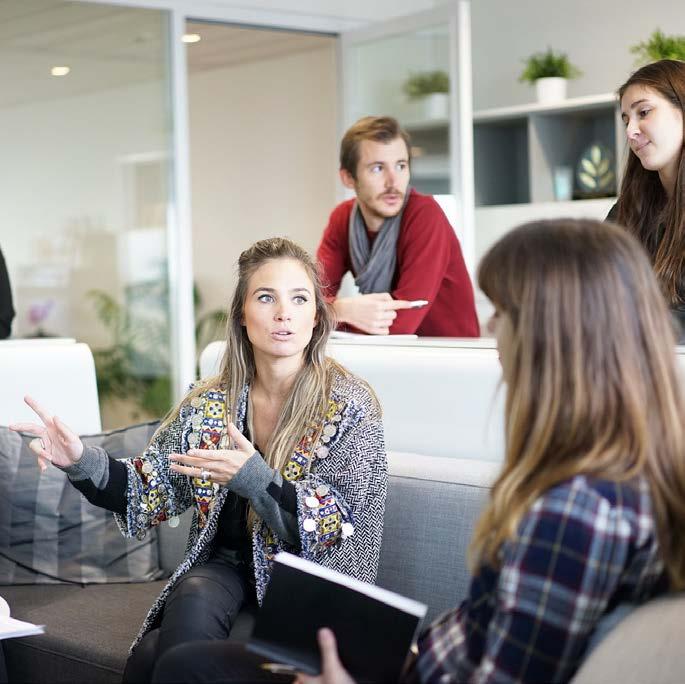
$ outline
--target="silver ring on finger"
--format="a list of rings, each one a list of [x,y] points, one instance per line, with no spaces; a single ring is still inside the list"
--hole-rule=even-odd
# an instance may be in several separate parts
[[[200,478],[205,481],[207,481],[211,480],[212,473],[208,470],[206,468],[202,468],[200,471]]]

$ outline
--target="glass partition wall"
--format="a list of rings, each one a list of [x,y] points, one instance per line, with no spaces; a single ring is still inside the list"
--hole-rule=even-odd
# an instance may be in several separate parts
[[[170,85],[169,13],[164,11],[51,0],[4,0],[0,5],[0,178],[0,205],[2,209],[0,245],[8,267],[16,311],[13,338],[66,337],[88,343],[95,353],[104,426],[109,428],[165,414],[172,400],[172,364],[169,282],[169,217],[175,215],[170,182],[173,157]]]
[[[421,192],[434,195],[450,220],[461,242],[467,266],[471,272],[474,268],[473,201],[473,166],[470,45],[470,7],[468,2],[460,0],[421,13],[376,23],[368,27],[342,33],[341,41],[343,95],[341,99],[343,129],[362,116],[384,114],[395,116],[410,134],[412,143],[411,184]]]

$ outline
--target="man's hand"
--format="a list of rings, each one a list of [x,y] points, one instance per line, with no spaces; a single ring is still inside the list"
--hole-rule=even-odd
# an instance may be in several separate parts
[[[299,672],[294,684],[355,684],[355,682],[343,666],[338,656],[336,639],[332,631],[327,628],[323,628],[318,631],[317,635],[321,656],[322,670],[320,675],[313,677]]]
[[[340,323],[347,323],[366,333],[374,335],[389,335],[389,329],[397,315],[396,310],[412,308],[413,303],[405,300],[394,300],[389,293],[373,293],[353,297],[336,299],[333,304],[337,319]]]

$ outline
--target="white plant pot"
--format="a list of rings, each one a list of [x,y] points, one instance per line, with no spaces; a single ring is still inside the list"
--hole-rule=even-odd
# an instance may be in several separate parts
[[[566,99],[567,85],[567,79],[560,77],[547,77],[535,80],[537,99],[538,103],[552,103],[562,101]]]
[[[448,119],[448,105],[449,99],[447,93],[432,93],[422,98],[423,116],[427,119]]]

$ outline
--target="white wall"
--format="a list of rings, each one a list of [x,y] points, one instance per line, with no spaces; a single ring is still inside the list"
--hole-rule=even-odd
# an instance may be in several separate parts
[[[235,283],[235,266],[240,252],[258,239],[278,235],[288,236],[311,251],[315,249],[329,214],[336,202],[337,111],[335,50],[333,41],[325,41],[321,49],[222,69],[191,74],[189,82],[194,266],[194,275],[203,299],[203,309],[225,308]]]
[[[634,59],[628,47],[647,39],[657,26],[667,33],[685,34],[685,6],[681,0],[590,0],[472,0],[472,37],[474,110],[530,102],[536,98],[532,87],[518,82],[525,58],[548,47],[566,52],[572,62],[584,72],[583,76],[569,83],[569,97],[614,92],[635,68]]]

